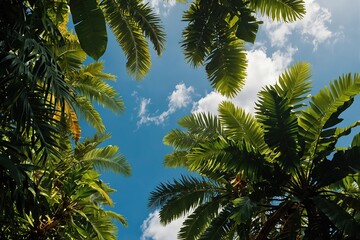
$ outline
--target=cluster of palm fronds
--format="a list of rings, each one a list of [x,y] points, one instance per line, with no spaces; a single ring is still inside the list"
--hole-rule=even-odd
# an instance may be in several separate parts
[[[161,54],[164,42],[164,34],[158,20],[148,6],[138,1],[102,1],[101,5],[95,0],[72,1],[32,0],[6,0],[0,2],[0,114],[1,118],[0,139],[0,239],[116,239],[115,226],[112,222],[113,217],[126,224],[123,217],[113,212],[103,210],[102,205],[113,205],[109,195],[113,190],[101,181],[97,170],[106,169],[127,175],[130,175],[130,168],[125,158],[119,154],[116,146],[96,147],[110,136],[105,135],[105,127],[99,114],[93,104],[97,103],[119,114],[125,107],[118,93],[105,81],[116,79],[113,75],[103,72],[103,63],[95,62],[87,65],[83,64],[88,55],[97,60],[105,51],[107,39],[105,24],[105,18],[114,32],[128,59],[128,71],[138,77],[144,76],[150,66],[150,56],[146,38],[153,42],[157,53]],[[80,141],[81,133],[78,116],[83,116],[99,133],[94,138]],[[66,28],[70,8],[77,35],[70,33]],[[122,5],[115,8],[114,4]]]
[[[227,101],[219,105],[219,116],[202,113],[198,113],[182,118],[179,123],[184,130],[174,129],[164,138],[164,142],[174,147],[175,151],[164,158],[167,167],[184,167],[201,175],[202,177],[184,177],[171,183],[162,184],[152,192],[149,205],[153,207],[160,207],[160,218],[163,223],[168,223],[181,216],[187,215],[179,234],[178,239],[360,239],[360,190],[360,133],[355,134],[350,146],[341,148],[338,145],[339,140],[350,134],[352,129],[359,125],[359,120],[345,127],[338,126],[342,119],[338,116],[351,106],[355,96],[360,93],[360,75],[343,75],[309,99],[310,83],[310,65],[305,63],[298,63],[281,75],[277,84],[263,88],[260,92],[255,114],[251,114]]]

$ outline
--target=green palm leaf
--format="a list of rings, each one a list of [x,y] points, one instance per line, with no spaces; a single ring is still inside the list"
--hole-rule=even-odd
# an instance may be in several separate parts
[[[222,34],[219,38],[219,43],[214,43],[217,45],[212,48],[210,53],[206,61],[206,70],[209,80],[214,88],[222,94],[228,97],[234,97],[241,89],[243,87],[246,75],[246,70],[247,64],[246,55],[243,42],[230,34]]]
[[[95,62],[90,64],[83,69],[74,73],[77,75],[76,80],[72,82],[72,85],[77,92],[91,101],[94,101],[103,106],[111,110],[115,113],[121,113],[124,109],[124,104],[119,96],[117,91],[104,80],[114,80],[116,76],[102,72],[103,68],[103,63],[99,62]]]
[[[106,214],[108,216],[115,220],[119,221],[122,225],[127,227],[128,225],[126,220],[124,216],[115,212],[111,211],[104,211]]]
[[[197,67],[203,64],[206,57],[210,52],[210,47],[212,43],[212,39],[214,34],[214,27],[213,18],[210,13],[212,4],[206,5],[200,5],[196,0],[185,13],[183,17],[184,21],[189,21],[188,26],[184,28],[182,46],[184,50],[185,59],[189,62],[195,67]]]
[[[209,226],[204,233],[200,236],[199,240],[211,240],[226,239],[226,237],[230,232],[231,234],[231,230],[233,227],[234,223],[230,218],[230,217],[232,213],[232,207],[230,206],[226,206],[218,215],[218,216],[214,218],[211,222]]]
[[[191,240],[196,240],[205,229],[210,222],[218,213],[221,208],[221,204],[222,198],[215,198],[199,206],[195,209],[193,213],[189,215],[183,223],[183,224],[178,235],[178,239]]]
[[[166,224],[188,212],[193,208],[197,206],[206,200],[214,196],[215,192],[222,190],[218,185],[204,179],[200,179],[192,177],[186,177],[182,176],[180,180],[176,180],[172,183],[162,184],[155,189],[151,194],[149,201],[149,207],[156,207],[161,206],[160,215],[161,222]]]
[[[305,5],[303,0],[250,0],[251,6],[262,14],[264,14],[270,17],[274,20],[279,20],[287,22],[291,22],[302,18],[305,14]]]
[[[119,2],[129,13],[129,14],[139,26],[142,30],[145,36],[148,37],[153,44],[156,51],[159,56],[164,49],[165,39],[166,34],[165,33],[162,26],[160,24],[160,18],[154,14],[151,8],[148,4],[141,3],[136,0],[119,0]]]
[[[186,158],[187,152],[185,151],[176,151],[174,152],[166,155],[164,159],[164,166],[167,167],[173,167],[171,168],[180,167],[187,167],[187,156]]]
[[[64,46],[58,47],[60,46],[54,46],[54,51],[57,61],[57,62],[61,68],[65,73],[69,74],[70,71],[79,69],[82,67],[82,63],[84,62],[86,58],[86,54],[81,48],[78,43],[67,42]],[[71,79],[66,79],[69,80],[71,83]]]
[[[125,157],[118,153],[118,147],[116,146],[107,146],[103,148],[96,148],[84,154],[82,161],[89,162],[90,162],[98,168],[112,171],[116,173],[120,173],[129,176],[131,173],[131,169],[129,164]]]
[[[330,84],[330,89],[326,87],[317,94],[311,98],[310,106],[306,110],[302,111],[302,116],[299,118],[300,134],[304,137],[308,144],[307,148],[310,156],[314,153],[316,146],[322,130],[327,122],[339,108],[346,102],[347,102],[360,92],[360,75],[356,74],[352,76],[348,74],[341,77]]]
[[[267,87],[259,93],[259,101],[257,104],[257,117],[263,125],[264,139],[268,146],[276,153],[281,153],[279,160],[281,165],[288,169],[298,166],[299,162],[299,158],[297,154],[298,130],[297,117],[291,112],[291,108],[288,104],[288,100],[279,96],[275,89],[271,87]]]
[[[133,18],[127,10],[116,0],[104,0],[101,4],[102,9],[104,13],[106,20],[109,24],[118,42],[122,48],[127,58],[126,66],[130,74],[132,74],[136,79],[140,79],[149,71],[151,64],[150,59],[150,55],[147,42],[144,35],[142,34],[142,30],[138,23],[135,22]],[[138,2],[134,1],[131,6],[136,8]]]
[[[279,77],[279,81],[275,86],[277,93],[282,97],[287,99],[289,104],[292,108],[294,110],[298,108],[303,106],[300,102],[306,99],[309,92],[311,88],[310,83],[312,82],[308,79],[311,77],[311,68],[309,63],[302,62],[298,62],[291,66],[289,70],[287,70]]]
[[[356,239],[360,238],[360,223],[354,219],[351,215],[333,201],[319,196],[314,198],[313,197],[313,201],[316,205],[330,220],[339,230],[343,232],[347,235],[355,239]]]
[[[96,60],[100,58],[104,53],[106,49],[107,41],[107,37],[105,19],[103,14],[96,0],[70,0],[69,4],[72,16],[73,22],[75,26],[75,30],[79,39],[82,49],[90,56]]]
[[[92,125],[95,129],[101,133],[105,132],[105,127],[100,116],[100,115],[95,109],[91,102],[84,97],[76,97],[76,102],[75,100],[74,104],[79,111],[80,115],[84,117],[87,122]]]
[[[202,113],[195,113],[191,115],[186,116],[179,120],[179,125],[183,127],[188,129],[189,133],[196,135],[201,139],[203,139],[207,137],[212,138],[212,137],[216,137],[223,134],[223,131],[219,120],[217,116],[213,115],[210,113],[204,113],[200,112]]]
[[[198,137],[195,135],[183,131],[179,129],[173,129],[172,131],[165,136],[163,140],[164,144],[169,145],[175,147],[175,149],[179,150],[183,150],[188,149],[194,146],[198,143]]]
[[[244,140],[246,141],[256,148],[260,150],[260,152],[265,153],[268,149],[264,139],[263,133],[260,125],[254,117],[250,113],[246,113],[242,108],[236,107],[233,103],[229,102],[222,102],[219,106],[220,121],[222,125],[225,129],[226,136],[236,142],[241,142]]]

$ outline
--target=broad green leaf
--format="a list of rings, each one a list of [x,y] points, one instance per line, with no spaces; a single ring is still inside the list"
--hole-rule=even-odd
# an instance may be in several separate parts
[[[312,199],[316,205],[329,219],[338,229],[353,238],[356,239],[360,238],[360,223],[355,220],[347,211],[338,205],[334,202],[328,199],[319,196]]]
[[[70,0],[70,8],[74,25],[75,25],[75,30],[79,39],[82,48],[88,55],[97,60],[103,55],[106,49],[107,43],[107,34],[106,29],[105,18],[101,10],[98,5],[97,0]]]

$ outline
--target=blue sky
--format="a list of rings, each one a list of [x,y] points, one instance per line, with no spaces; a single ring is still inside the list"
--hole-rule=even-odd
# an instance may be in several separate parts
[[[121,153],[125,155],[132,167],[132,176],[125,177],[106,172],[102,174],[102,179],[118,191],[112,195],[115,205],[114,210],[122,214],[128,219],[129,228],[119,226],[119,239],[132,240],[175,240],[177,231],[181,225],[181,219],[164,227],[159,224],[156,209],[147,209],[147,200],[150,193],[159,183],[169,181],[187,172],[180,169],[165,169],[162,164],[165,154],[170,153],[172,149],[162,143],[163,137],[173,128],[177,127],[177,122],[181,117],[196,111],[209,111],[216,114],[217,105],[226,98],[213,91],[202,68],[194,69],[186,63],[180,47],[181,33],[185,23],[181,21],[182,12],[188,7],[183,4],[175,4],[173,0],[150,0],[149,2],[161,15],[167,36],[166,50],[160,58],[153,54],[151,72],[141,81],[136,81],[130,78],[125,69],[125,61],[122,51],[111,35],[106,52],[102,59],[105,63],[105,71],[117,75],[117,82],[113,83],[125,102],[126,110],[121,116],[115,116],[110,111],[100,110],[103,120],[112,137],[106,144],[118,145]],[[313,94],[345,72],[360,72],[360,1],[354,0],[331,1],[327,0],[306,0],[307,14],[303,20],[291,24],[274,23],[264,18],[264,23],[260,28],[255,45],[247,45],[249,63],[247,82],[242,92],[231,100],[251,113],[253,109],[257,91],[267,84],[275,83],[278,75],[298,60],[311,63],[313,70]],[[344,117],[355,121],[359,114],[359,100],[357,106]],[[92,134],[93,130],[85,126],[83,136]]]

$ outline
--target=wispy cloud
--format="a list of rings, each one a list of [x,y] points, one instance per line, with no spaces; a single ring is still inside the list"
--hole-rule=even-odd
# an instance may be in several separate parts
[[[152,123],[156,125],[162,124],[170,115],[174,113],[178,110],[184,108],[188,107],[192,102],[192,93],[194,93],[194,90],[192,86],[186,87],[184,83],[176,85],[175,90],[169,95],[168,100],[168,110],[164,111],[158,115],[153,115],[148,112],[148,107],[151,103],[151,99],[143,98],[141,99],[138,114],[139,119],[138,125],[150,124]]]
[[[282,47],[287,45],[288,40],[290,35],[294,33],[300,33],[303,40],[313,43],[313,49],[316,50],[319,44],[332,39],[336,42],[335,38],[339,36],[339,33],[335,33],[330,30],[328,26],[331,22],[331,12],[327,9],[321,6],[313,0],[305,0],[306,14],[304,18],[295,22],[291,23],[287,23],[275,22],[271,20],[263,18],[265,31],[269,38],[271,42],[272,46]]]
[[[185,218],[186,217],[177,219],[166,225],[165,226],[160,223],[159,212],[160,211],[155,211],[151,213],[150,213],[148,217],[143,223],[141,227],[143,233],[141,237],[141,240],[175,240],[177,239],[177,235],[180,229]]]

